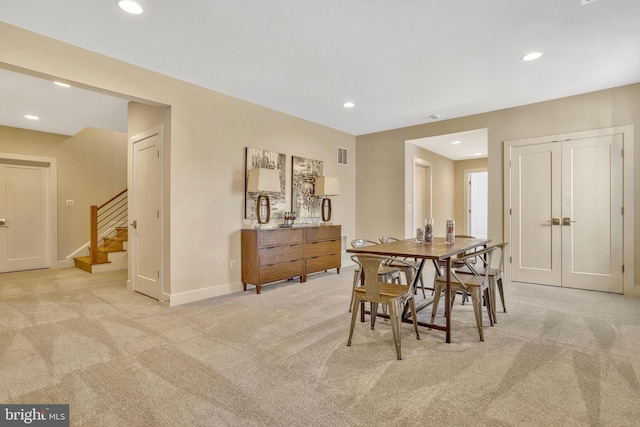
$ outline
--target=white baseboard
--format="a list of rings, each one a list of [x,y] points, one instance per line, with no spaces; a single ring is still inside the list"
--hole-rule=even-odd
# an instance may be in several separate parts
[[[169,306],[175,306],[193,302],[200,301],[206,299],[229,294],[243,291],[242,282],[236,282],[234,283],[229,283],[180,293],[171,295]]]
[[[75,267],[75,264],[73,259],[67,259],[63,260],[59,260],[50,267],[52,268],[64,268]]]

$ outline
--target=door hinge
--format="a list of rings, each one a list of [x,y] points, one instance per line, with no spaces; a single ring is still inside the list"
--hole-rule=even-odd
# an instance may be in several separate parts
[[[621,152],[621,157],[624,158],[624,149],[622,149]]]
[[[158,280],[160,277],[160,273],[158,269],[157,274]]]
[[[509,215],[512,215],[512,210],[510,207],[509,211]]]
[[[510,255],[509,260],[510,265],[512,262],[512,258]]]
[[[159,210],[157,210],[157,218],[159,218]]]
[[[624,207],[625,206],[621,207],[621,215],[624,215]]]
[[[624,274],[625,270],[625,266],[623,263],[622,267],[622,271]]]
[[[157,152],[157,158],[160,158],[160,153],[158,149]]]

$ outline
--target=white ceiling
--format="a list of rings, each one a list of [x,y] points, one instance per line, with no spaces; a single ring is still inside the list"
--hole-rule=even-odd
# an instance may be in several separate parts
[[[74,135],[86,127],[91,127],[122,132],[127,132],[127,100],[101,94],[96,92],[75,87],[61,87],[55,84],[53,80],[47,80],[10,71],[0,68],[0,125],[61,134],[66,135]],[[28,120],[24,115],[36,115],[40,120]]]
[[[488,133],[487,129],[479,129],[469,131],[416,139],[407,141],[433,152],[456,161],[483,158],[488,157]]]
[[[598,0],[582,6],[582,0],[323,0],[192,0],[185,2],[162,0],[139,0],[146,12],[138,17],[121,12],[114,0],[0,0],[0,20],[17,26],[283,112],[356,135],[459,117],[640,82],[640,0]],[[538,61],[522,62],[520,56],[535,49],[544,53]],[[0,123],[5,124],[9,113],[20,115],[29,113],[1,108]],[[63,120],[51,111],[39,113],[55,122]],[[341,106],[347,100],[357,105],[348,111]],[[89,110],[93,101],[84,101],[82,110]],[[7,86],[0,86],[3,105]]]

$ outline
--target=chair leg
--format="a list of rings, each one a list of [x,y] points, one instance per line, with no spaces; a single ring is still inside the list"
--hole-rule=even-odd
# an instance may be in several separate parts
[[[420,340],[420,337],[418,329],[417,319],[414,301],[413,298],[409,300],[409,303],[415,331],[416,333],[417,340]]]
[[[351,312],[353,303],[355,290],[360,277],[360,271],[355,269],[354,274],[353,283],[351,299],[349,306],[349,312]]]
[[[424,282],[422,274],[421,274],[419,278],[420,284],[421,289],[422,289],[423,298],[426,298]]]
[[[491,319],[494,324],[497,324],[496,307],[496,284],[495,277],[489,277],[489,283],[488,292],[491,305],[490,316]]]
[[[503,284],[502,279],[501,277],[497,282],[499,292],[501,301],[503,308],[503,312],[505,313],[507,312],[505,304],[503,288]]]
[[[488,315],[490,322],[490,326],[494,326],[495,322],[495,317],[493,303],[490,293],[490,291],[488,288],[484,290],[484,298],[486,302],[486,306]]]
[[[356,319],[357,315],[358,307],[360,304],[361,297],[356,295],[352,310],[352,317],[350,331],[347,343],[347,347],[351,345],[352,337],[354,329]]]
[[[401,353],[401,345],[400,340],[399,327],[398,314],[395,302],[391,302],[387,305],[389,305],[389,312],[391,320],[393,336],[398,360],[402,360]]]
[[[371,325],[371,330],[373,330],[375,325],[376,317],[377,317],[378,303],[371,302],[371,313],[370,317]]]
[[[432,310],[431,323],[433,324],[435,321],[436,313],[440,297],[441,297],[442,289],[440,285],[436,282],[434,285],[434,289],[432,306]]]
[[[482,315],[481,308],[482,310],[481,304],[482,304],[480,296],[478,291],[474,290],[471,294],[472,304],[473,304],[477,327],[480,337],[480,341],[484,341],[482,326]]]

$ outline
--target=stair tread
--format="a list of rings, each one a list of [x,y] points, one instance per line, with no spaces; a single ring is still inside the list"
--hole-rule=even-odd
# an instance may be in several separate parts
[[[78,257],[74,257],[74,260],[91,265],[91,257],[89,256],[82,256]],[[102,264],[109,263],[109,261],[107,260],[105,261],[97,260],[96,264]]]

